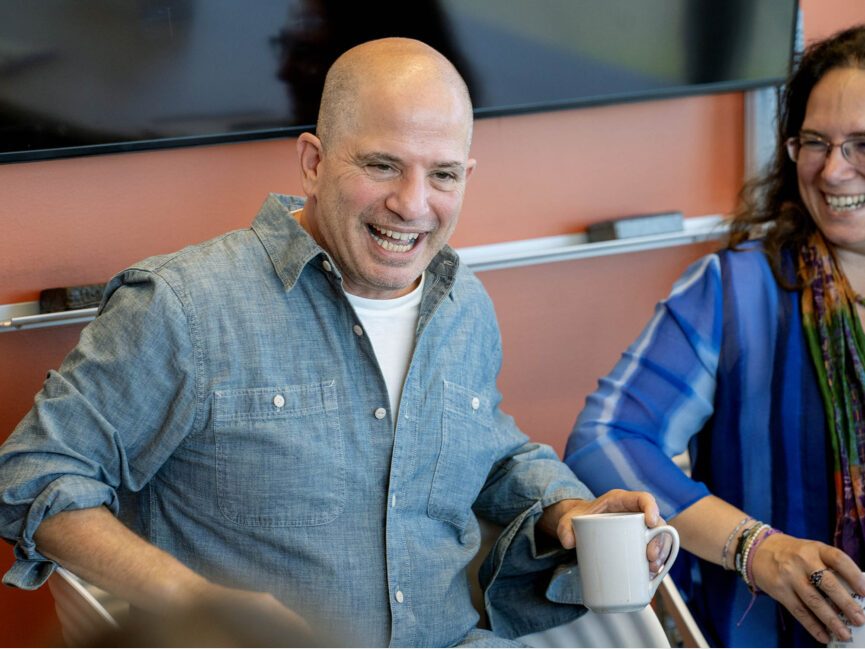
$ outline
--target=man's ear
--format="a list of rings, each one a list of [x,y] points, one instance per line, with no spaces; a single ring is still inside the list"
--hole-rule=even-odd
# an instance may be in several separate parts
[[[323,153],[321,141],[314,135],[308,132],[304,132],[298,137],[297,144],[298,159],[300,164],[302,184],[303,190],[306,196],[315,196],[319,172],[319,165],[322,161]]]
[[[476,159],[468,159],[466,166],[465,172],[465,176],[466,182],[470,176],[471,176],[477,165]]]

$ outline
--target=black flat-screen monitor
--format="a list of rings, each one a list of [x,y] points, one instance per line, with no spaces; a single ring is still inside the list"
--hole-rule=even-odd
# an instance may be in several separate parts
[[[347,0],[0,0],[0,162],[16,161],[285,136],[313,128],[324,74],[338,54],[354,44],[383,36],[408,36],[426,41],[451,58],[467,80],[478,117],[751,88],[780,83],[788,72],[794,43],[797,0],[413,0],[366,2]]]

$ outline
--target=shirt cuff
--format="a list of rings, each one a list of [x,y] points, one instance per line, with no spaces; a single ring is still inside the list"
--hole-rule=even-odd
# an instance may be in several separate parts
[[[119,513],[119,504],[116,492],[113,488],[99,481],[79,476],[63,476],[49,483],[32,502],[23,521],[21,533],[14,547],[15,562],[2,579],[5,585],[30,590],[41,587],[51,575],[56,564],[38,551],[34,538],[37,529],[45,519],[64,511],[107,506],[115,516]]]
[[[558,570],[559,566],[574,558],[574,551],[561,548],[541,551],[535,537],[537,523],[544,511],[544,503],[538,501],[509,524],[498,538],[480,571],[480,582],[485,591],[485,602],[488,616],[493,632],[505,638],[515,638],[564,624],[582,615],[586,609],[577,605],[582,599],[570,597],[576,590],[567,591],[564,584],[568,577]],[[557,497],[549,496],[551,504],[566,498],[583,498],[584,493],[572,487],[559,492]]]

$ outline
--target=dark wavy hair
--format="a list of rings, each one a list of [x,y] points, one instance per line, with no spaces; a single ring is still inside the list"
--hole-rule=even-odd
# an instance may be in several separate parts
[[[797,252],[817,227],[800,196],[795,163],[788,156],[785,143],[787,139],[798,135],[805,117],[807,102],[814,87],[829,71],[839,68],[865,68],[865,24],[843,30],[826,39],[811,44],[794,64],[794,71],[781,92],[777,121],[777,144],[773,161],[765,174],[745,184],[741,193],[739,204],[732,218],[728,247],[734,250],[741,243],[757,236],[763,237],[764,249],[776,278],[782,286],[792,288],[782,273],[781,260],[784,249]]]

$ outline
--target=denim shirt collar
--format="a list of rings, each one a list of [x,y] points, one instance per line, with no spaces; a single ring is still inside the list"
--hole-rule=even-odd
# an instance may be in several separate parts
[[[277,274],[288,292],[293,288],[305,266],[313,259],[321,255],[329,257],[295,219],[292,212],[302,208],[306,202],[304,198],[271,193],[263,204],[252,225],[252,229],[258,237],[266,251]]]
[[[287,291],[292,290],[304,268],[314,259],[322,257],[331,263],[335,277],[341,281],[342,277],[337,264],[330,255],[320,247],[295,219],[292,212],[302,208],[306,201],[301,197],[271,193],[265,201],[254,221],[252,227],[268,254],[276,272]],[[426,270],[429,280],[426,284],[421,309],[421,318],[418,324],[419,330],[424,326],[444,296],[451,293],[459,266],[459,257],[451,247],[445,246],[433,259]]]

